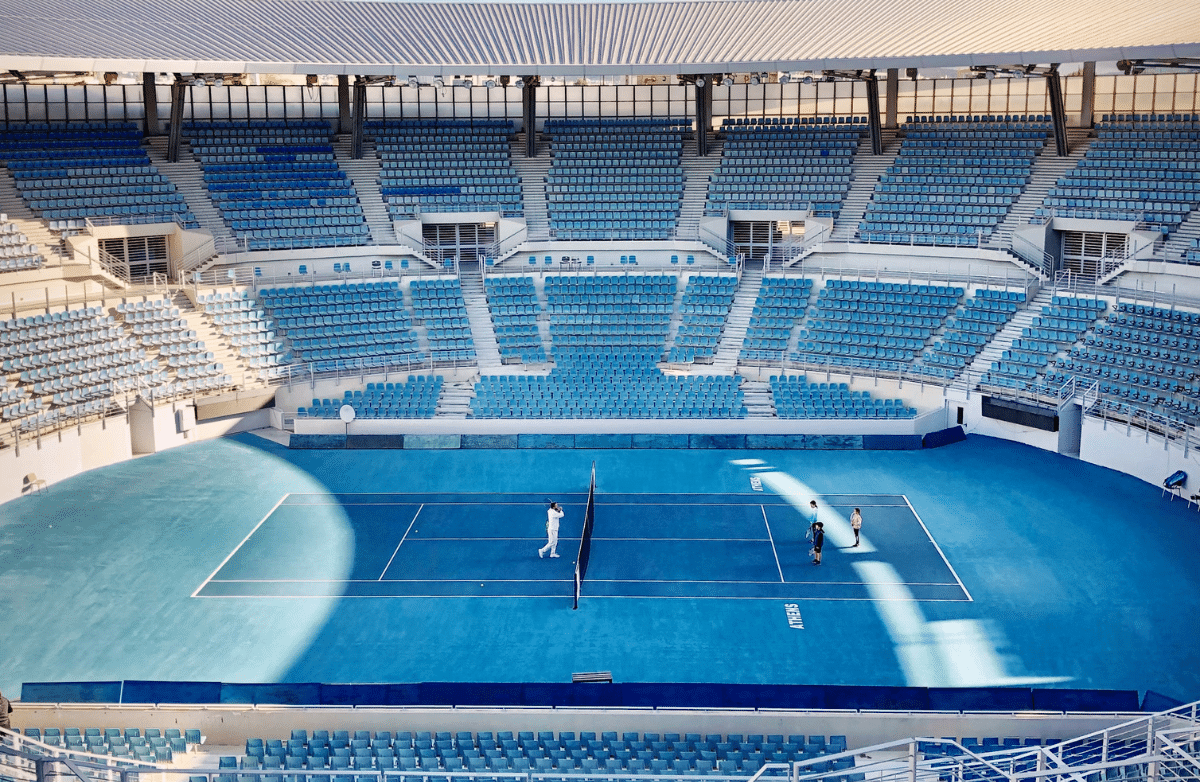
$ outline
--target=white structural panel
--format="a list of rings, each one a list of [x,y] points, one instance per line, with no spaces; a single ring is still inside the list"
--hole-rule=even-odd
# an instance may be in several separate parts
[[[414,76],[466,74],[586,76],[909,67],[950,67],[1200,56],[1200,3],[1192,0],[708,0],[701,2],[651,1],[614,3],[277,0],[1,0],[0,67],[15,70],[340,74]]]

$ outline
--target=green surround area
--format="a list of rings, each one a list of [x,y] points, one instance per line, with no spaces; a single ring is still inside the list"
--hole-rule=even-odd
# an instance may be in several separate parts
[[[1002,661],[1006,676],[1058,679],[1035,686],[1152,690],[1183,700],[1200,697],[1200,542],[1198,513],[1136,478],[1018,444],[976,436],[943,448],[914,451],[643,449],[289,450],[252,434],[191,445],[82,474],[0,507],[0,602],[7,638],[0,690],[17,693],[23,681],[170,680],[256,682],[568,681],[575,671],[611,670],[618,681],[789,683],[944,686],[901,662],[891,607],[915,605],[927,624],[921,645],[966,628]],[[701,572],[745,586],[765,548],[743,557],[736,547],[684,541],[700,529],[747,547],[755,536],[735,529],[746,508],[690,514],[686,506],[761,504],[781,528],[796,512],[775,493],[790,485],[829,499],[828,514],[864,505],[864,532],[906,584],[919,584],[944,557],[971,599],[940,600],[918,594],[911,605],[885,590],[848,600],[830,594],[797,601],[804,629],[788,626],[787,599],[768,594],[715,597],[672,593],[663,586]],[[319,585],[377,581],[413,516],[412,504],[377,510],[398,495],[434,497],[446,510],[438,527],[412,523],[424,551],[411,553],[428,577],[480,572],[538,584],[545,594],[379,596]],[[570,609],[569,581],[575,543],[565,523],[559,561],[537,561],[546,495],[573,503],[586,489],[592,461],[598,477],[596,540],[580,610]],[[866,507],[878,495],[905,496],[930,534],[921,547],[889,517],[898,510]],[[821,573],[869,581],[878,570],[855,570],[855,554],[830,541]],[[216,599],[197,595],[223,569],[264,586],[251,597],[240,585]],[[605,575],[629,576],[622,568],[657,574],[640,594],[599,589]],[[268,585],[282,577],[311,584],[307,597],[278,597]],[[499,511],[503,495],[528,495],[529,502]],[[790,568],[805,568],[794,539]],[[759,475],[766,491],[753,493],[750,476]]]

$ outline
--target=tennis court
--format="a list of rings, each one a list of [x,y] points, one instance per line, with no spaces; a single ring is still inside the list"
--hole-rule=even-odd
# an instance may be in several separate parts
[[[545,541],[545,497],[527,494],[287,494],[195,592],[196,597],[484,597],[559,598],[568,609],[587,495],[556,496],[566,513],[560,532],[558,559],[540,559],[535,552]],[[971,598],[914,510],[903,495],[825,495],[821,519],[846,518],[857,505],[869,520],[869,548],[854,549],[826,544],[822,566],[812,566],[806,534],[808,519],[780,497],[766,494],[597,494],[590,562],[581,589],[582,599],[621,598],[727,598],[809,600],[871,600],[871,584],[856,561],[887,561],[913,598],[924,601],[965,601]],[[328,556],[328,547],[313,543],[349,536],[350,561]]]

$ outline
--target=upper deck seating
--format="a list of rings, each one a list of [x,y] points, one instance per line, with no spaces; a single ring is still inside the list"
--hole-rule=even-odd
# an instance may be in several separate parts
[[[371,237],[354,187],[337,162],[332,145],[330,123],[319,120],[287,121],[277,120],[186,122],[183,131],[204,171],[204,179],[213,200],[233,232],[253,250],[281,248],[346,246],[368,244]]]
[[[26,205],[43,219],[49,221],[109,220],[124,224],[171,223],[180,222],[186,229],[199,227],[183,198],[174,185],[153,166],[142,144],[142,133],[134,122],[57,122],[53,123],[11,123],[0,129],[0,159],[5,162]]]
[[[851,184],[853,159],[867,126],[857,118],[839,118],[836,124],[803,124],[799,118],[738,118],[725,120],[721,128],[724,140],[720,165],[709,178],[706,213],[719,214],[731,209],[752,210],[805,210],[836,215]]]
[[[547,120],[544,131],[551,136],[553,161],[545,186],[550,229],[555,238],[567,240],[612,239],[668,239],[676,227],[684,185],[684,173],[680,164],[683,136],[692,127],[688,120],[656,118],[612,119],[590,118]]]
[[[1045,146],[1051,127],[1046,118],[1017,119],[989,117],[958,117],[909,119],[903,127],[904,137],[899,154],[877,185],[858,230],[862,240],[937,245],[974,245],[986,240],[1009,211],[1028,183],[1034,159]]]
[[[509,138],[513,132],[513,121],[494,119],[414,119],[372,121],[365,124],[364,133],[373,138],[380,163],[379,187],[393,220],[410,219],[422,213],[457,212],[499,212],[504,216],[519,216],[523,213],[521,182],[511,164]]]
[[[1200,203],[1200,120],[1194,115],[1106,115],[1097,126],[1097,138],[1091,143],[1082,160],[1052,188],[1035,214],[1035,220],[1055,215],[1093,219],[1144,222],[1164,234],[1172,233]]]
[[[42,268],[44,260],[36,245],[30,244],[27,238],[19,229],[15,223],[9,222],[6,214],[0,214],[0,272],[11,271],[17,271]]]

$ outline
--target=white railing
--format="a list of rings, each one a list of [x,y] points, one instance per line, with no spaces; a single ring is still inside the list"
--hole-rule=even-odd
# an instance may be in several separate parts
[[[755,782],[764,778],[792,782],[839,782],[865,780],[876,782],[1084,782],[1088,780],[1121,780],[1127,782],[1194,782],[1200,778],[1200,760],[1195,753],[1200,734],[1196,702],[1170,711],[1133,719],[1076,738],[1047,745],[1002,747],[968,744],[951,739],[917,737],[855,747],[791,763],[767,762],[752,774],[721,767],[720,757],[706,777],[719,782]],[[87,782],[127,782],[151,774],[165,782],[182,782],[186,777],[201,776],[210,782],[224,774],[264,780],[287,772],[282,769],[243,769],[189,768],[188,755],[177,756],[170,767],[55,747],[0,729],[0,771],[15,782],[50,782],[64,777]],[[382,782],[445,779],[466,782],[501,780],[508,782],[542,782],[566,777],[611,782],[641,778],[663,782],[687,782],[695,776],[647,770],[643,760],[637,768],[607,768],[607,759],[588,758],[597,765],[546,770],[483,769],[468,771],[437,767],[437,760],[413,769],[356,768],[352,769],[302,769],[310,776],[353,775]],[[1036,730],[1037,719],[1031,718],[1027,727]]]
[[[1014,233],[1011,243],[1011,250],[1015,255],[1028,264],[1044,279],[1050,279],[1054,273],[1055,261],[1054,257],[1022,236]]]

